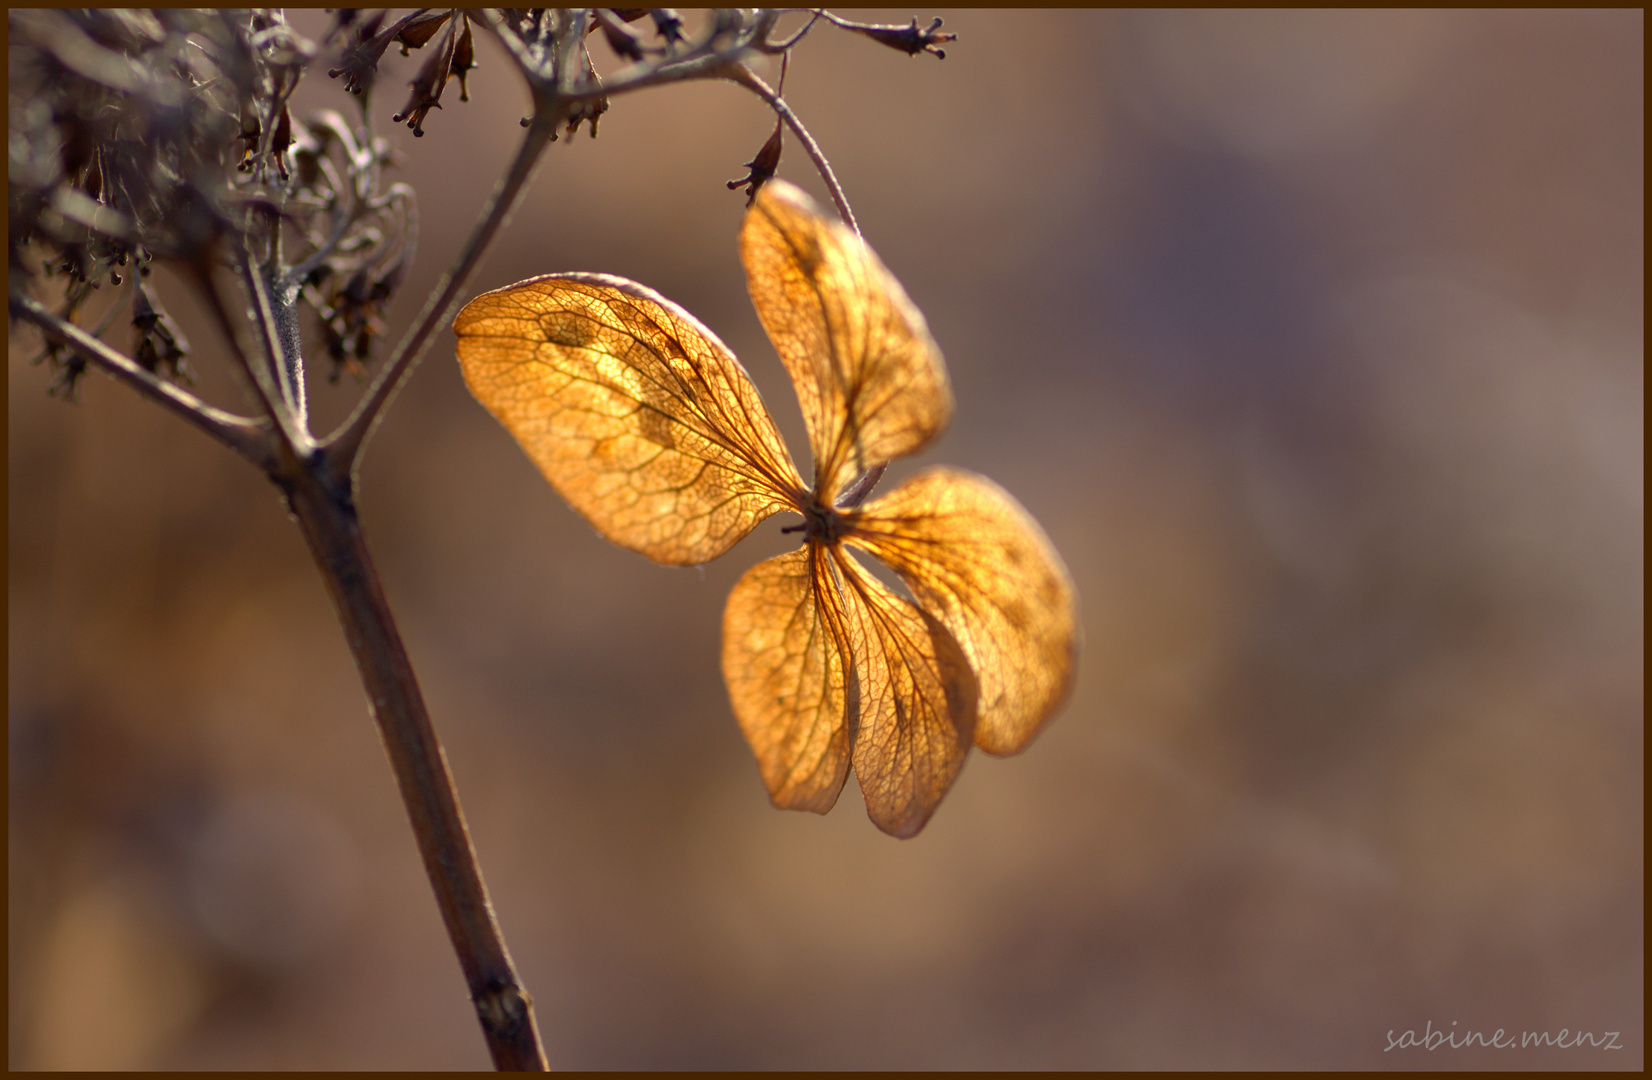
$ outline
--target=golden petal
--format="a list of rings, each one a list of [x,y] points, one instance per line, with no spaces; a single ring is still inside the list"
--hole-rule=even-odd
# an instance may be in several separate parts
[[[760,190],[742,226],[741,248],[752,301],[797,390],[815,458],[815,490],[822,503],[830,506],[846,483],[876,465],[919,451],[945,428],[952,412],[952,398],[942,357],[922,317],[900,285],[861,238],[840,224],[826,219],[808,197],[792,185],[776,179]]]
[[[860,510],[845,541],[870,551],[898,573],[920,604],[954,635],[977,675],[980,687],[979,715],[974,736],[976,745],[993,754],[1013,754],[1024,748],[1067,696],[1073,679],[1079,636],[1075,594],[1067,569],[1039,525],[1012,496],[987,478],[959,470],[939,468],[923,471]]]
[[[935,619],[876,580],[845,551],[837,547],[832,555],[849,624],[852,667],[859,693],[859,708],[851,737],[854,768],[872,821],[883,831],[904,839],[921,831],[956,778],[967,755],[976,718],[977,683],[966,658],[953,636]]]
[[[812,543],[797,551],[762,562],[746,573],[731,593],[725,611],[722,665],[735,714],[756,756],[764,782],[776,807],[827,812],[834,804],[846,780],[849,763],[847,713],[855,693],[844,660],[844,640],[849,631],[820,547]]]
[[[724,345],[689,313],[642,285],[607,275],[568,274],[537,277],[479,296],[462,309],[454,323],[459,359],[470,391],[503,423],[556,489],[607,538],[662,563],[685,565],[704,562],[724,552],[773,512],[794,507],[803,497],[801,480],[748,374]]]

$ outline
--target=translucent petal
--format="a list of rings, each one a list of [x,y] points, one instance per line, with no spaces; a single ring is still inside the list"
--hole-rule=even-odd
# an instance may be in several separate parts
[[[943,361],[922,316],[870,248],[843,225],[826,219],[803,192],[782,181],[772,181],[760,190],[741,230],[741,250],[753,303],[797,390],[815,458],[815,491],[823,505],[831,505],[845,484],[876,465],[917,452],[947,427],[953,404]]]
[[[503,423],[556,489],[606,537],[662,563],[683,565],[705,562],[727,550],[766,517],[805,499],[801,480],[748,374],[722,343],[690,314],[651,290],[619,277],[575,274],[535,278],[479,296],[463,308],[454,323],[459,360],[471,392]]]
[[[871,819],[881,830],[904,839],[922,829],[958,775],[969,750],[976,717],[977,683],[966,658],[951,634],[932,617],[876,580],[841,548],[833,554],[849,624],[852,666],[859,692],[859,708],[851,741],[854,767]]]
[[[871,552],[897,572],[923,608],[941,622],[957,640],[980,682],[979,714],[974,735],[976,745],[993,754],[1013,754],[1023,749],[1065,698],[1071,687],[1079,638],[1074,591],[1066,567],[1035,520],[1008,493],[987,478],[959,470],[939,468],[924,471],[860,510],[845,541]]]
[[[723,670],[736,716],[756,756],[764,782],[776,806],[824,813],[833,806],[845,781],[849,764],[847,711],[858,698],[843,660],[849,630],[821,548],[811,543],[800,550],[759,563],[744,575],[729,597],[724,619]]]

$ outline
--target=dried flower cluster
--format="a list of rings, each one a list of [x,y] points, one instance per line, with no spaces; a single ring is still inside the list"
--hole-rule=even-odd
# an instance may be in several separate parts
[[[8,258],[13,291],[33,289],[39,277],[65,278],[56,314],[73,323],[104,283],[128,288],[94,320],[99,335],[126,309],[134,330],[133,355],[144,368],[184,378],[187,347],[153,292],[133,285],[156,257],[185,265],[199,286],[219,267],[258,265],[272,292],[274,315],[295,345],[298,305],[311,311],[332,364],[331,375],[362,372],[384,332],[383,311],[405,276],[415,246],[417,216],[411,187],[380,184],[389,145],[373,135],[368,114],[380,61],[391,46],[427,52],[401,108],[390,117],[420,135],[453,79],[466,102],[478,24],[498,37],[528,80],[552,88],[561,99],[558,124],[568,136],[587,124],[593,136],[609,102],[586,45],[595,34],[629,66],[612,77],[630,86],[723,74],[744,54],[786,54],[820,19],[904,52],[943,55],[939,26],[861,24],[821,11],[787,39],[774,37],[778,11],[712,11],[690,41],[682,18],[669,9],[415,9],[407,14],[339,8],[319,45],[294,32],[279,10],[13,10],[8,14],[11,35]],[[307,68],[324,52],[335,58],[326,73],[357,100],[353,117],[331,109],[296,118],[287,103]],[[783,126],[779,123],[735,186],[753,196],[779,169]],[[43,354],[59,372],[56,388],[70,395],[86,363],[54,341]]]
[[[187,345],[153,292],[139,282],[156,258],[175,262],[200,278],[227,264],[258,263],[289,321],[299,300],[315,313],[335,368],[358,369],[382,329],[382,306],[399,285],[413,251],[417,221],[409,186],[381,187],[380,173],[391,157],[387,143],[371,136],[364,108],[355,123],[328,109],[300,121],[287,103],[319,47],[290,28],[278,11],[11,10],[8,262],[12,292],[34,288],[40,278],[64,278],[58,313],[72,322],[104,283],[128,288],[104,313],[99,332],[122,310],[130,310],[134,357],[144,368],[186,378]],[[58,389],[70,394],[85,362],[52,343],[45,354],[59,371]],[[469,61],[454,42],[447,65],[461,77]],[[438,29],[446,15],[417,24]]]

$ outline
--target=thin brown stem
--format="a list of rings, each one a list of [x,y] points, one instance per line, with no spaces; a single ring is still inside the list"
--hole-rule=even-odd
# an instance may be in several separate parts
[[[847,199],[824,153],[800,120],[781,96],[743,64],[737,63],[729,66],[722,76],[753,91],[773,108],[794,132],[823,180],[845,224],[859,236],[860,231]]]
[[[735,38],[734,44],[722,49],[712,49],[708,40],[685,54],[657,66],[642,61],[622,69],[609,81],[582,87],[569,87],[558,95],[568,103],[613,97],[642,89],[684,81],[727,78],[729,65],[735,64],[753,48],[759,48],[779,14],[771,11],[759,11],[756,22]],[[533,61],[508,33],[499,33],[496,21],[494,27],[498,36],[525,72],[531,74]]]
[[[217,409],[192,394],[161,379],[79,327],[60,318],[33,297],[19,296],[12,299],[11,312],[36,325],[47,336],[63,343],[84,358],[258,466],[267,470],[273,466],[274,455],[267,423]]]
[[[820,18],[826,13],[820,9],[790,9],[809,11],[811,17],[802,27],[789,37],[777,42],[762,41],[758,47],[763,51],[769,53],[780,53],[783,57],[809,33]]]
[[[498,926],[458,800],[453,780],[365,543],[347,485],[330,484],[324,463],[313,460],[282,486],[329,591],[368,694],[371,714],[379,726],[441,914],[456,952],[496,1068],[502,1071],[547,1071],[548,1067],[533,1015],[531,997],[520,982]]]
[[[541,99],[511,169],[496,188],[464,250],[449,270],[440,278],[413,329],[405,336],[353,414],[338,431],[323,440],[336,477],[341,478],[352,476],[362,450],[387,405],[429,345],[434,332],[452,317],[462,290],[491,241],[519,203],[543,151],[549,143],[560,120],[560,112]]]

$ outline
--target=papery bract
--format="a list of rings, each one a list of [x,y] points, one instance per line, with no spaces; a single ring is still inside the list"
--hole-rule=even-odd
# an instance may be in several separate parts
[[[754,305],[797,390],[814,456],[814,482],[805,485],[746,371],[716,336],[685,311],[643,286],[607,275],[565,274],[535,278],[477,297],[453,323],[466,384],[516,438],[555,488],[606,537],[662,563],[685,565],[714,559],[778,510],[803,514],[804,547],[758,564],[735,585],[724,616],[723,668],[734,710],[776,806],[825,812],[834,804],[852,764],[873,822],[905,838],[920,831],[957,776],[972,743],[995,755],[1021,751],[1060,704],[1071,686],[1078,634],[1074,593],[1065,567],[1039,526],[1009,494],[985,478],[956,469],[930,468],[863,506],[856,478],[930,444],[951,419],[952,398],[941,354],[904,290],[860,238],[824,216],[798,188],[773,180],[759,191],[741,229],[741,252]],[[884,587],[846,549],[869,552],[898,573],[917,603]]]

